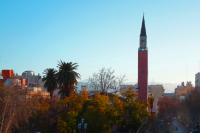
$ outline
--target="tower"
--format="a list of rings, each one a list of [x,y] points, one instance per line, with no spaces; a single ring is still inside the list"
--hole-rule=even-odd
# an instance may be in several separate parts
[[[147,42],[147,38],[145,25],[144,14],[143,16],[142,25],[141,30],[139,42],[138,55],[138,97],[140,100],[144,100],[148,98],[148,53]]]

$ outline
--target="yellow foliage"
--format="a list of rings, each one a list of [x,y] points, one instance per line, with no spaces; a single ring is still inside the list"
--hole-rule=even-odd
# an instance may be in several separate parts
[[[38,102],[37,105],[36,105],[39,110],[39,111],[43,112],[47,112],[50,107],[50,103],[49,105],[50,101],[49,99],[42,99],[41,102]]]

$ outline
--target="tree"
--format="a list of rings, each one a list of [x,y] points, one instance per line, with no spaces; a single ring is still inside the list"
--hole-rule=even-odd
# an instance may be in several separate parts
[[[155,98],[153,94],[151,93],[148,98],[148,103],[149,101],[151,111],[151,115],[152,115],[152,111],[153,105],[155,101]]]
[[[81,118],[84,118],[86,123],[88,123],[87,133],[110,133],[111,131],[111,127],[112,115],[111,108],[112,108],[110,104],[108,103],[110,102],[108,97],[106,96],[104,96],[98,93],[98,94],[95,95],[94,99],[90,99],[86,100],[83,104],[83,106],[81,110],[78,115],[77,120],[79,123],[81,120]]]
[[[134,98],[138,95],[134,93],[133,92],[130,87],[129,90],[122,95],[125,96],[126,100],[124,103],[124,111],[123,115],[124,113],[123,120],[124,118],[123,122],[125,124],[121,126],[125,126],[129,131],[133,132],[137,131],[142,124],[144,118],[149,118],[149,114],[147,110],[148,104],[144,101],[140,101],[137,99],[134,100]]]
[[[24,95],[26,90],[24,88],[24,90],[19,86],[15,83],[11,82],[11,84],[7,85],[2,88],[1,87],[0,107],[0,133],[9,133],[13,131],[15,129],[19,129],[19,126],[21,126],[21,122],[27,123],[28,119],[32,116],[33,113],[36,109],[36,105],[35,107],[36,101],[32,100],[25,100],[25,99]]]
[[[44,87],[46,87],[48,92],[50,93],[50,97],[52,98],[53,91],[57,89],[57,82],[56,75],[57,71],[55,69],[51,68],[48,68],[44,70],[43,74],[45,74],[45,75],[42,79],[43,82],[45,82],[44,85]]]
[[[159,114],[160,114],[164,115],[162,114],[171,115],[175,113],[176,113],[177,101],[175,99],[169,98],[165,96],[163,98],[159,98],[158,103],[159,109],[158,110]]]
[[[184,111],[188,114],[190,114],[189,116],[192,120],[197,121],[198,121],[200,113],[199,100],[200,102],[200,91],[198,90],[193,90],[191,93],[186,96],[185,100],[182,100],[181,105],[186,109],[182,110]]]
[[[125,78],[125,75],[118,77],[117,78],[114,74],[114,70],[111,70],[111,68],[107,69],[103,68],[98,72],[100,73],[94,73],[92,77],[89,77],[89,81],[88,83],[91,89],[96,90],[94,91],[98,91],[100,90],[105,94],[108,90],[109,89],[115,90],[115,92],[119,91],[120,87],[120,85],[124,82]]]
[[[129,87],[127,91],[126,91],[122,94],[124,97],[127,103],[128,102],[134,102],[135,101],[137,96],[139,95],[135,93],[134,93],[131,87]]]
[[[77,68],[78,67],[77,63],[73,63],[71,62],[67,63],[63,61],[59,61],[61,62],[58,62],[58,66],[56,66],[60,69],[59,70],[57,74],[57,77],[58,81],[61,91],[61,92],[65,94],[65,96],[69,97],[71,90],[75,89],[74,88],[74,84],[78,84],[77,79],[80,79],[80,74],[76,72]]]
[[[64,133],[73,132],[75,131],[77,127],[77,123],[76,118],[78,114],[78,113],[81,109],[82,108],[82,104],[87,100],[88,100],[88,94],[84,91],[80,94],[76,94],[76,93],[72,91],[69,97],[64,98],[66,99],[61,99],[60,102],[61,105],[68,108],[69,109],[68,112],[65,112],[62,114],[63,115],[59,117],[58,122],[58,131]]]

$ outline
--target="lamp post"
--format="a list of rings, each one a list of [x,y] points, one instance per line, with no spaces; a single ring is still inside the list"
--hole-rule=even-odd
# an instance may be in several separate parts
[[[87,125],[87,123],[84,124],[84,119],[82,117],[81,121],[82,122],[78,124],[79,133],[86,133]]]

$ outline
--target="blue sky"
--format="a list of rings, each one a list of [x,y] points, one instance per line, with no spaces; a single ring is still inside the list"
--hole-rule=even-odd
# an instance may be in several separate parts
[[[186,80],[186,63],[187,65],[187,80],[194,82],[195,74],[200,71],[200,41],[199,37],[200,33],[200,0],[184,0],[148,1],[143,0],[139,1],[127,0],[90,0],[78,1],[62,0],[57,1],[45,0],[34,0],[29,1],[25,0],[15,0],[11,1],[0,1],[0,69],[14,69],[16,73],[20,74],[24,71],[31,70],[41,74],[45,68],[56,68],[57,63],[60,59],[67,62],[76,62],[80,65],[78,71],[81,75],[82,80],[88,79],[94,72],[98,72],[102,67],[111,68],[115,70],[116,75],[121,75],[125,74],[128,82],[137,82],[137,64],[139,41],[139,37],[142,21],[143,10],[145,13],[145,19],[147,35],[147,44],[149,51],[149,81],[165,83],[179,83]]]

